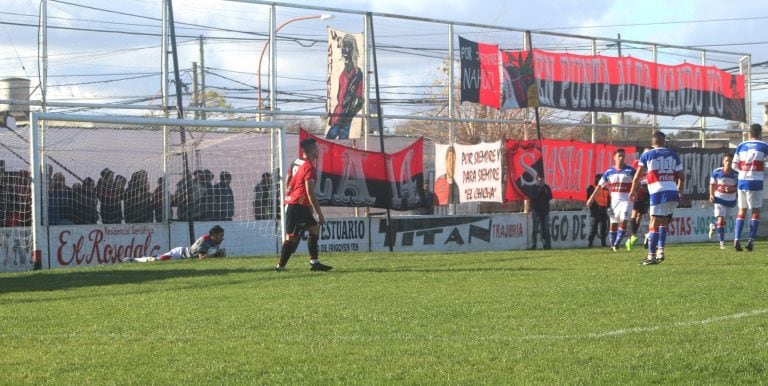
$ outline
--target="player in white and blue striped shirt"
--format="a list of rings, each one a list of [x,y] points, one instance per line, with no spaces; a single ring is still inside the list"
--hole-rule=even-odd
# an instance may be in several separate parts
[[[650,216],[648,236],[648,257],[643,261],[643,265],[657,264],[665,259],[664,249],[667,233],[667,227],[672,217],[673,212],[681,200],[684,180],[685,176],[680,158],[674,150],[666,148],[666,135],[660,131],[655,131],[652,136],[652,148],[641,155],[638,164],[638,169],[635,175],[630,192],[630,200],[636,199],[641,177],[647,171],[646,177],[650,196]]]
[[[723,166],[714,170],[711,175],[710,182],[710,194],[709,199],[714,205],[714,215],[716,218],[716,225],[715,229],[719,240],[721,249],[725,249],[725,231],[726,219],[734,214],[737,203],[737,188],[738,174],[732,167],[733,155],[726,153],[723,157],[722,164]]]
[[[737,251],[741,251],[740,235],[743,229],[747,210],[751,210],[751,215],[749,231],[749,238],[745,249],[752,251],[760,220],[760,214],[763,197],[763,184],[765,164],[765,159],[768,154],[768,144],[762,141],[762,127],[758,124],[751,124],[749,130],[749,140],[745,141],[738,145],[735,151],[732,166],[738,173],[738,196],[737,201],[739,209],[736,218],[735,226],[734,247]]]

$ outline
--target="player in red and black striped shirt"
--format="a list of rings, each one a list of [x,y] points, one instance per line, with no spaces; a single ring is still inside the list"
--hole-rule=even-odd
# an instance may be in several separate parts
[[[282,245],[280,259],[276,268],[277,271],[282,271],[296,248],[304,231],[309,231],[309,235],[307,240],[310,257],[310,270],[315,271],[330,271],[332,267],[320,263],[318,257],[319,224],[324,223],[324,217],[314,193],[317,175],[313,162],[319,157],[319,151],[315,139],[309,139],[301,140],[302,157],[294,161],[289,169],[286,182],[286,238]],[[317,216],[317,221],[312,213],[313,209]]]

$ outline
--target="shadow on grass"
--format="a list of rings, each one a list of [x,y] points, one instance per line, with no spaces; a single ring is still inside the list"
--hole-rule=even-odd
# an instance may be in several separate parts
[[[487,272],[501,273],[506,272],[534,272],[555,271],[558,269],[552,268],[526,268],[522,267],[512,268],[496,267],[498,268],[476,267],[453,267],[447,266],[445,267],[437,267],[431,268],[411,267],[377,268],[340,269],[330,272],[330,274],[343,273],[416,273],[449,273],[453,272],[460,273]]]
[[[91,269],[79,271],[74,271],[63,269],[12,277],[0,278],[0,293],[54,291],[68,289],[119,284],[136,284],[171,279],[229,275],[267,271],[263,269],[222,269],[218,268],[206,269],[187,269],[183,268],[155,269],[148,267],[144,269]]]
[[[500,273],[557,271],[553,268],[505,267],[488,267],[483,265],[490,261],[485,261],[477,266],[469,266],[465,264],[443,265],[433,267],[417,266],[367,267],[350,267],[338,266],[331,272],[310,272],[308,266],[297,265],[288,269],[287,272],[275,273],[273,264],[267,264],[253,268],[234,268],[230,269],[201,267],[197,268],[171,267],[165,266],[170,263],[153,263],[143,267],[132,265],[130,267],[116,266],[112,268],[101,267],[74,271],[66,269],[40,271],[0,278],[0,293],[43,292],[71,289],[126,284],[138,284],[171,279],[208,277],[245,274],[266,273],[268,275],[247,279],[260,281],[279,280],[292,280],[327,275],[371,273],[381,274],[394,273],[458,273],[491,272]],[[490,262],[510,261],[507,259],[491,259]],[[232,285],[234,281],[227,281],[225,285]],[[201,283],[196,283],[194,287],[199,287]],[[213,283],[209,286],[223,285]]]

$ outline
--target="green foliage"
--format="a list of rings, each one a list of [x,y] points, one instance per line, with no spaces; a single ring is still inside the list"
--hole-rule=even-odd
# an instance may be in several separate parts
[[[302,248],[283,273],[272,272],[274,258],[235,258],[122,265],[0,275],[0,363],[2,384],[452,384],[655,384],[659,383],[716,384],[755,384],[764,382],[768,360],[768,304],[766,300],[768,266],[762,253],[722,251],[713,243],[667,246],[667,261],[657,266],[641,267],[642,251],[612,253],[606,249],[467,253],[380,253],[323,255],[323,261],[336,267],[329,273],[310,272]]]

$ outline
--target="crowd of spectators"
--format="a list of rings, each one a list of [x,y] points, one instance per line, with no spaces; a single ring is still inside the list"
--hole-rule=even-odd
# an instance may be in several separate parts
[[[164,197],[162,176],[157,181],[157,187],[151,191],[148,173],[144,170],[133,172],[129,180],[106,167],[101,171],[97,182],[92,177],[80,178],[70,186],[64,173],[49,168],[47,190],[47,225],[144,223],[163,222],[163,203]],[[209,170],[196,170],[176,184],[175,190],[171,195],[171,219],[179,221],[232,221],[235,211],[234,193],[231,187],[232,175],[224,170],[219,175],[219,180],[214,185],[214,174]],[[0,170],[0,227],[32,226],[32,210],[31,179],[28,171],[10,171]]]

